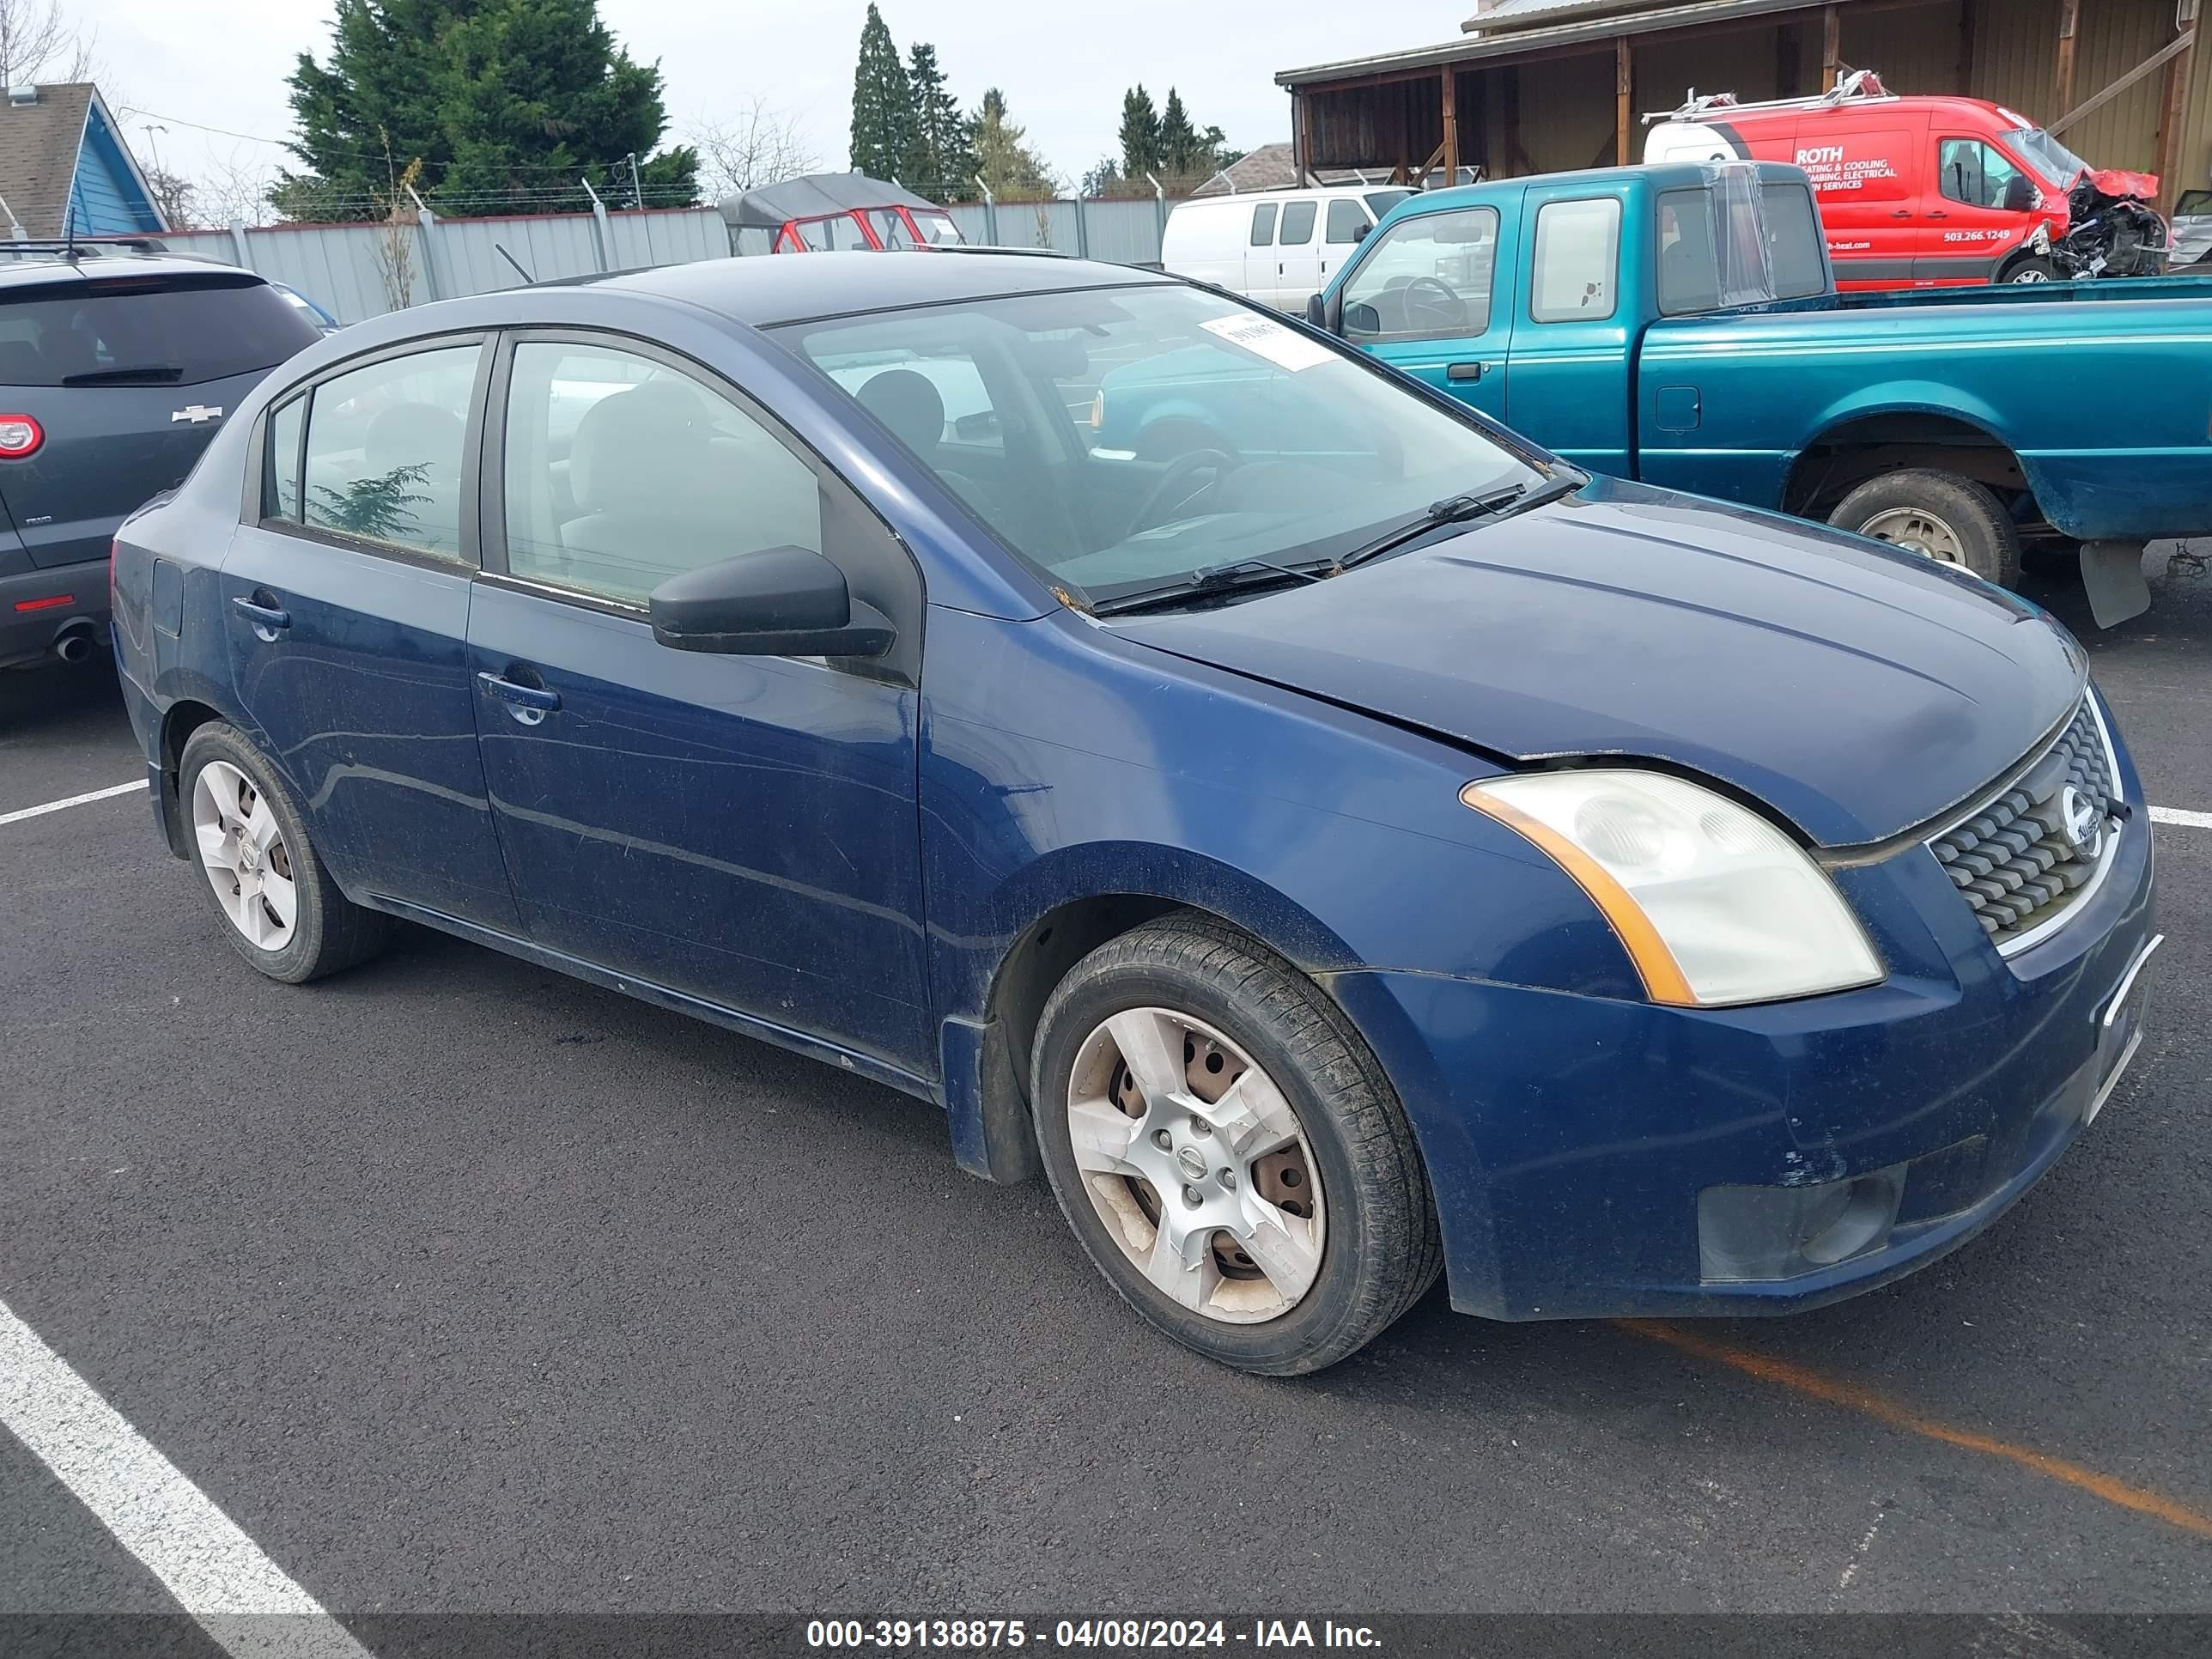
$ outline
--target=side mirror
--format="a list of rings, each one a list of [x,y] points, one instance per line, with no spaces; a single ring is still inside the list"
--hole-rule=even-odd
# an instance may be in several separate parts
[[[1310,295],[1305,308],[1305,319],[1310,325],[1318,329],[1325,329],[1327,325],[1327,313],[1323,295],[1318,292]]]
[[[1356,229],[1353,240],[1355,243],[1363,242],[1375,228],[1371,222],[1360,224]]]
[[[886,617],[852,599],[844,574],[835,563],[811,550],[786,545],[736,556],[670,578],[651,593],[647,610],[657,641],[674,649],[744,655],[875,657],[889,649],[896,635]]]

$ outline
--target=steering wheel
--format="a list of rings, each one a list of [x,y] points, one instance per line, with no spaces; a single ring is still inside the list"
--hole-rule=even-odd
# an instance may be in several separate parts
[[[1210,471],[1216,484],[1239,464],[1237,458],[1219,449],[1206,448],[1187,452],[1170,463],[1139,507],[1131,522],[1131,534],[1155,526],[1155,517],[1170,507],[1178,507],[1204,492],[1199,489],[1177,495],[1177,488],[1199,471]]]
[[[1432,276],[1414,276],[1401,289],[1401,301],[1409,326],[1444,330],[1464,327],[1468,320],[1467,307],[1462,297],[1441,280]]]

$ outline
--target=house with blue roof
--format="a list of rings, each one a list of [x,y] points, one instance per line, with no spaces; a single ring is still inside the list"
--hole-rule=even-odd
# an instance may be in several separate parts
[[[121,126],[92,82],[9,87],[0,97],[0,222],[9,239],[46,240],[156,233],[167,229],[147,179],[123,139]]]

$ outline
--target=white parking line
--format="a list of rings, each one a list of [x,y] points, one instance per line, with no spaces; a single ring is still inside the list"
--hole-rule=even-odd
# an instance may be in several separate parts
[[[2212,829],[2212,813],[2152,806],[2150,815],[2154,822],[2183,827],[2199,829]]]
[[[112,787],[26,808],[0,813],[0,826],[145,789],[149,781],[142,779],[132,782]]]
[[[204,1495],[0,1301],[0,1424],[4,1424],[169,1591],[179,1604],[227,1652],[244,1659],[370,1659],[366,1650],[313,1598],[290,1579]]]

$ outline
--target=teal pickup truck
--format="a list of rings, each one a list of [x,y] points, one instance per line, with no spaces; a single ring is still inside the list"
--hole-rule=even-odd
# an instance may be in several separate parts
[[[2212,282],[2187,278],[1838,296],[1806,174],[1785,165],[1745,162],[1648,166],[1550,175],[1421,193],[1396,206],[1308,311],[1307,319],[1589,470],[1820,520],[1918,550],[2009,586],[2017,580],[2023,548],[2078,554],[2097,620],[2106,626],[2148,607],[2140,555],[2149,539],[2212,533]],[[1164,358],[1116,368],[1101,384],[1101,441],[1149,455],[1265,434],[1265,410],[1234,408],[1237,367],[1224,355],[1212,369],[1196,357],[1181,365]]]

